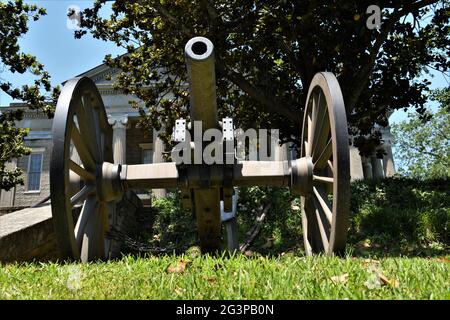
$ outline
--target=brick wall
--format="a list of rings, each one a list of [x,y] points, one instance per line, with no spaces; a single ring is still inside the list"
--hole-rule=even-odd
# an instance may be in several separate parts
[[[152,137],[150,134],[148,137],[144,136],[144,132],[140,128],[136,128],[136,121],[131,121],[130,126],[126,133],[127,135],[126,140],[126,164],[142,164],[142,150],[138,144],[145,143],[152,143]]]
[[[26,146],[36,149],[37,148],[44,148],[41,178],[41,187],[39,192],[28,192],[27,188],[28,180],[27,181],[28,175],[27,174],[28,170],[29,156],[21,157],[17,162],[17,166],[23,170],[24,184],[23,186],[20,185],[16,187],[14,206],[19,207],[30,206],[35,204],[46,197],[50,194],[50,186],[49,175],[52,144],[52,140],[46,139],[40,140],[26,140]],[[152,142],[152,136],[146,137],[141,129],[136,127],[136,121],[131,121],[130,127],[127,131],[126,152],[126,164],[138,164],[142,163],[142,150],[139,144]]]
[[[28,180],[28,170],[29,156],[19,158],[16,165],[23,170],[24,184],[16,186],[16,189],[14,202],[14,206],[30,206],[35,204],[46,197],[50,194],[50,188],[49,173],[52,144],[52,140],[48,139],[42,140],[29,140],[25,142],[26,146],[32,148],[44,148],[42,164],[40,191],[36,191],[28,192],[27,188]]]

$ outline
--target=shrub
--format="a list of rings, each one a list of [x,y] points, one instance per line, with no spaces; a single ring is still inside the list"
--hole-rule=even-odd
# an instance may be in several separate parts
[[[435,246],[448,250],[450,242],[450,196],[449,181],[445,179],[437,180],[419,180],[397,176],[377,182],[373,181],[359,181],[352,183],[352,189],[349,236],[349,245],[354,245],[363,240],[376,244],[383,250],[389,251],[395,248],[402,250],[411,247],[417,248]],[[249,236],[248,232],[255,224],[256,218],[266,204],[271,203],[266,220],[256,241],[252,245],[252,250],[267,254],[278,253],[295,248],[303,248],[299,199],[292,196],[287,188],[246,187],[239,190],[238,218],[241,244]],[[197,244],[197,234],[195,218],[182,210],[178,193],[172,192],[164,199],[155,200],[153,204],[157,213],[153,227],[152,244],[170,248],[188,247]]]
[[[448,247],[450,239],[449,235],[450,229],[450,193],[448,180],[419,180],[397,176],[380,182],[368,181],[360,181],[352,184],[350,243],[365,239],[369,239],[387,246],[406,245],[427,246],[433,243],[440,243]]]

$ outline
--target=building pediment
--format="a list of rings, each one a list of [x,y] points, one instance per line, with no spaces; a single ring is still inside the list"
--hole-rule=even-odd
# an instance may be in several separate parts
[[[116,76],[119,72],[117,68],[111,68],[105,65],[105,64],[101,64],[103,65],[98,66],[79,75],[76,76],[79,77],[83,77],[85,76],[90,78],[98,85],[106,86],[107,85],[111,86],[113,81],[115,80]]]

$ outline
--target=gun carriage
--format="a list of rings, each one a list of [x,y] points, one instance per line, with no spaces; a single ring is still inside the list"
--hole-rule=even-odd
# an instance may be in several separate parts
[[[309,87],[303,119],[299,159],[284,161],[238,161],[235,157],[235,143],[233,121],[229,118],[218,120],[215,87],[214,46],[207,38],[195,37],[186,44],[185,53],[190,92],[190,122],[201,121],[203,130],[215,128],[223,132],[223,158],[228,160],[221,164],[178,164],[174,162],[135,165],[113,164],[112,133],[101,97],[94,83],[88,78],[74,78],[66,83],[58,100],[53,125],[53,147],[50,172],[52,213],[56,235],[62,257],[89,261],[109,258],[111,242],[105,235],[114,223],[116,201],[128,190],[138,189],[181,188],[183,206],[195,214],[202,251],[213,251],[221,247],[223,224],[227,234],[228,248],[236,249],[238,245],[236,220],[233,214],[225,214],[236,210],[236,199],[233,195],[233,188],[243,186],[262,186],[289,187],[292,193],[301,197],[301,208],[304,244],[306,253],[310,255],[317,253],[333,254],[344,250],[347,236],[350,187],[348,134],[345,107],[338,81],[332,73],[323,72],[315,75]],[[175,141],[184,141],[186,130],[192,130],[184,119],[178,119],[175,128]],[[202,151],[206,145],[189,142],[190,149]],[[74,214],[75,209],[79,211],[79,215]]]

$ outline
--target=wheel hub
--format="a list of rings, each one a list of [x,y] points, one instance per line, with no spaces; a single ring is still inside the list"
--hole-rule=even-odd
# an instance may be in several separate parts
[[[120,180],[121,164],[114,164],[107,162],[103,162],[103,164],[97,166],[96,180],[98,197],[101,202],[108,202],[120,199],[123,193],[123,189],[121,185]]]
[[[311,157],[304,157],[299,159],[293,160],[291,163],[291,192],[296,195],[305,196],[312,192],[313,182],[313,171],[314,165]]]

